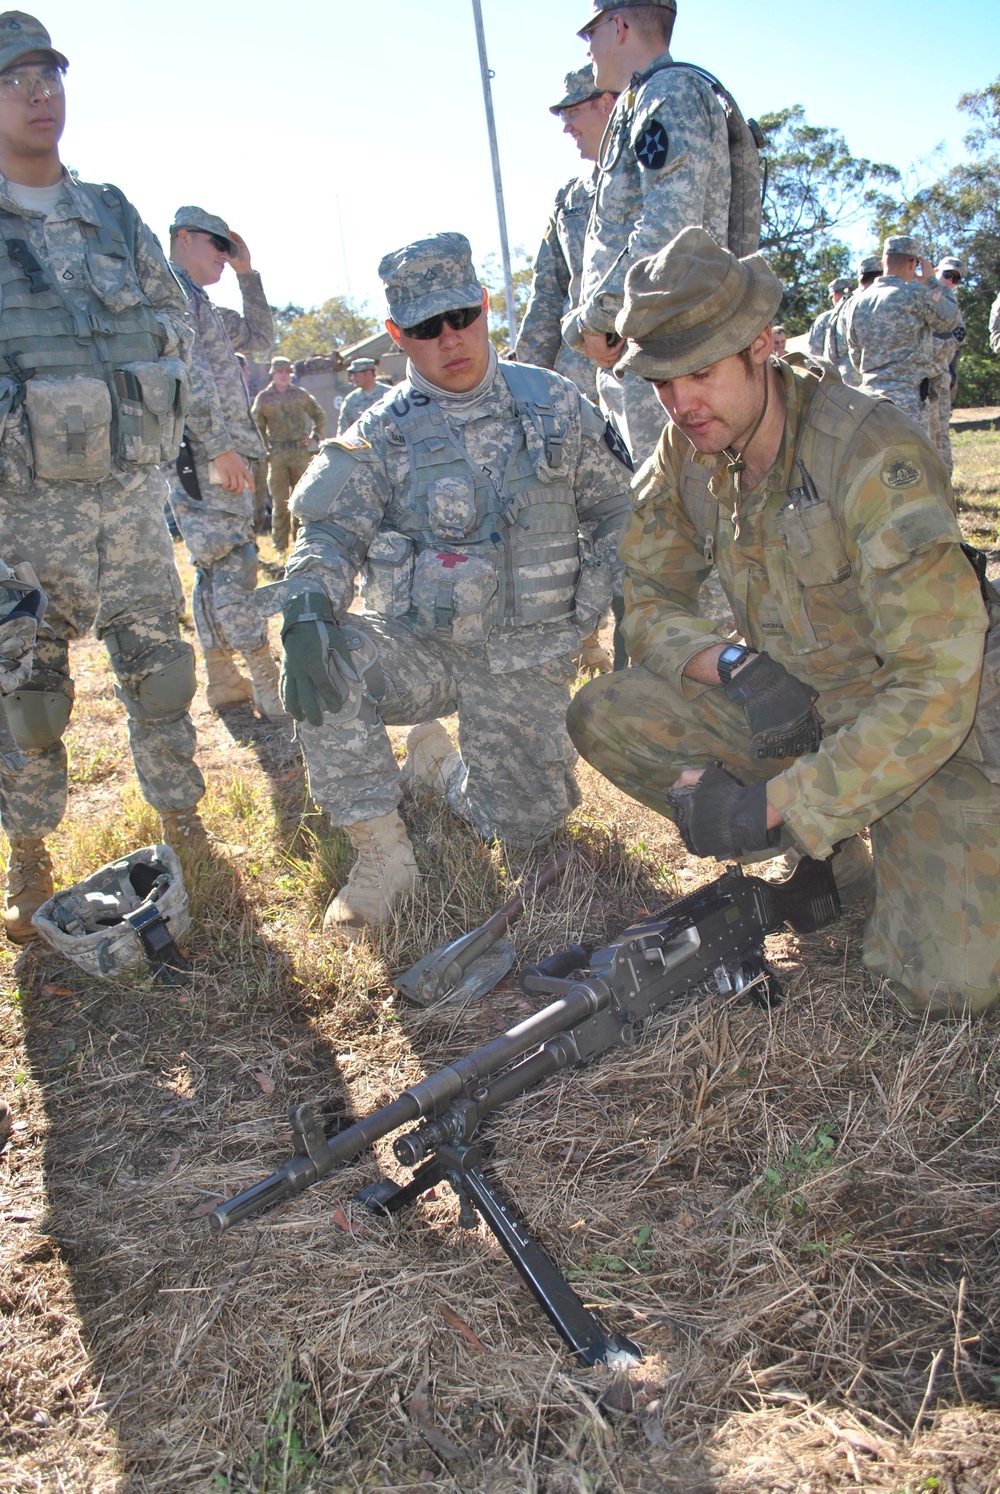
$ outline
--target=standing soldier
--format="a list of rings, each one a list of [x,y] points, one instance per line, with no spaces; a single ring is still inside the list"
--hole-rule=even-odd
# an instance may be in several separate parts
[[[577,384],[582,393],[593,399],[596,394],[596,365],[583,352],[569,347],[562,337],[562,320],[579,303],[585,234],[596,189],[596,170],[593,166],[563,185],[556,197],[554,210],[535,260],[530,302],[521,325],[515,349],[516,361],[554,369]],[[597,89],[590,66],[566,75],[564,98],[549,111],[562,120],[564,132],[572,136],[583,160],[594,163],[617,94]]]
[[[31,564],[48,596],[47,624],[28,679],[5,700],[12,731],[28,762],[19,774],[0,764],[0,817],[10,844],[4,924],[9,939],[20,944],[32,939],[31,917],[54,890],[45,838],[60,824],[67,802],[67,756],[62,740],[74,699],[68,644],[92,630],[105,642],[128,719],[129,743],[142,794],[161,816],[164,838],[177,846],[202,829],[195,810],[205,785],[194,760],[195,735],[188,709],[195,687],[193,651],[180,637],[178,619],[183,599],[162,511],[165,485],[157,464],[176,455],[188,372],[190,339],[184,297],[151,233],[118,189],[78,183],[60,163],[59,142],[65,122],[64,73],[68,64],[38,20],[19,11],[0,14],[0,278],[4,295],[0,339],[0,551],[13,567]]]
[[[377,362],[370,358],[356,358],[350,364],[347,371],[355,387],[346,397],[339,412],[337,434],[341,435],[384,395],[387,389],[378,382],[376,375]]]
[[[846,320],[851,360],[861,376],[861,388],[870,395],[881,395],[893,401],[929,435],[930,427],[928,404],[931,377],[935,374],[931,333],[952,331],[961,316],[956,302],[944,290],[915,238],[898,234],[885,239],[882,260],[883,272],[868,289],[850,299]]]
[[[222,219],[194,206],[179,208],[170,230],[170,259],[191,302],[195,341],[192,356],[201,374],[203,397],[193,398],[186,414],[185,443],[178,471],[184,490],[171,492],[171,507],[197,573],[192,602],[196,629],[206,662],[208,705],[217,710],[252,700],[261,714],[272,720],[284,720],[277,688],[277,671],[268,647],[266,628],[252,600],[257,578],[257,551],[254,536],[254,476],[248,460],[264,458],[264,447],[253,420],[237,352],[269,349],[274,337],[273,317],[245,243]],[[236,272],[243,300],[243,314],[213,305],[202,287],[218,282],[228,264]],[[232,658],[235,650],[243,654],[252,679],[241,677]]]
[[[824,357],[826,340],[829,326],[836,316],[838,307],[853,289],[852,281],[844,277],[838,277],[828,285],[828,291],[832,305],[819,314],[810,327],[808,337],[808,353],[813,357]]]
[[[283,581],[274,590],[283,611],[283,700],[297,723],[313,796],[359,851],[347,883],[326,909],[325,930],[381,924],[417,882],[416,859],[397,809],[403,788],[385,725],[420,725],[408,735],[408,780],[438,793],[483,836],[525,843],[559,832],[579,800],[565,718],[579,645],[609,601],[630,472],[619,439],[571,382],[550,371],[498,360],[488,336],[486,292],[476,277],[467,238],[446,232],[386,255],[378,268],[387,290],[389,333],[409,358],[407,379],[343,437],[325,442],[291,500],[301,528]],[[364,567],[365,613],[348,616],[356,573]],[[436,717],[458,713],[460,753]]]
[[[838,369],[843,383],[853,387],[860,387],[860,376],[851,361],[847,333],[847,320],[852,298],[849,294],[844,296],[827,326],[822,354],[825,361]],[[857,275],[857,291],[865,290],[880,276],[882,268],[881,258],[877,253],[862,258],[859,263]]]
[[[277,551],[284,553],[289,543],[289,495],[311,460],[311,455],[326,429],[326,413],[318,401],[303,388],[291,385],[292,364],[286,357],[277,356],[270,361],[271,381],[257,396],[250,411],[267,449],[268,459],[267,479],[272,502],[272,538]]]
[[[603,408],[619,427],[637,466],[653,453],[664,423],[663,412],[648,384],[628,371],[619,380],[612,372],[623,347],[614,322],[623,305],[625,277],[632,263],[662,247],[687,225],[701,226],[742,255],[758,248],[761,216],[759,162],[754,138],[730,95],[702,69],[673,62],[669,49],[676,13],[676,0],[593,0],[593,14],[579,34],[587,41],[597,88],[620,93],[599,154],[597,191],[586,235],[580,304],[564,319],[564,335],[571,346],[582,348],[598,367],[597,382]]]
[[[957,366],[962,344],[967,336],[964,317],[959,309],[959,319],[951,332],[934,332],[932,340],[932,351],[935,367],[935,373],[931,382],[929,409],[932,439],[937,447],[949,472],[953,472],[953,458],[950,439],[950,424],[952,409],[952,391],[957,381]],[[936,273],[947,292],[957,305],[956,291],[963,278],[963,264],[956,256],[946,256],[941,260]]]

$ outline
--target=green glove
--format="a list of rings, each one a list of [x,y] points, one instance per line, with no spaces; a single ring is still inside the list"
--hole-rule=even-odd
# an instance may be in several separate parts
[[[295,721],[306,721],[315,726],[323,725],[323,711],[334,714],[341,710],[357,677],[350,658],[350,652],[325,592],[306,592],[292,598],[283,611],[282,640],[284,654],[279,683],[281,702]]]

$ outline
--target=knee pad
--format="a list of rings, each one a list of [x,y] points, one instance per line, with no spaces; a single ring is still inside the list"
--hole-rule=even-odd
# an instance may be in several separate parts
[[[148,657],[148,667],[142,672],[134,673],[128,685],[116,685],[115,692],[132,718],[142,722],[161,721],[171,718],[177,719],[185,714],[195,693],[196,679],[193,649],[179,640],[170,657],[164,657],[165,650],[161,648],[151,652],[158,657]]]
[[[72,698],[62,691],[20,690],[5,697],[4,703],[11,732],[17,745],[22,751],[47,749],[60,740],[68,725],[72,704]]]

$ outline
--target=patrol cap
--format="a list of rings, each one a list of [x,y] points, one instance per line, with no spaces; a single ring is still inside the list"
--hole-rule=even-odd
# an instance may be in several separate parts
[[[293,369],[293,364],[288,358],[280,355],[276,355],[271,359],[269,367],[272,373],[277,370],[285,369],[289,371]]]
[[[963,262],[957,256],[949,255],[943,257],[938,267],[939,270],[949,270],[964,277],[966,272]]]
[[[596,86],[592,68],[588,65],[565,75],[564,83],[565,95],[559,103],[550,106],[549,112],[557,116],[567,109],[601,96],[604,91]]]
[[[829,283],[828,290],[830,294],[833,294],[841,292],[845,293],[853,288],[854,282],[846,277],[838,277]]]
[[[896,255],[919,259],[923,258],[923,247],[915,237],[907,235],[896,235],[886,238],[883,247],[883,253],[887,255]]]
[[[877,254],[873,254],[863,257],[860,261],[858,267],[858,278],[873,273],[881,275],[882,269],[882,263],[881,256]]]
[[[447,311],[481,305],[483,290],[473,267],[470,241],[458,232],[448,232],[415,241],[384,256],[377,270],[385,285],[390,319],[404,329]]]
[[[65,68],[69,66],[67,58],[52,46],[49,32],[35,17],[19,11],[7,11],[0,14],[0,71],[6,69],[31,52],[42,51],[49,53],[59,67]]]
[[[352,360],[348,366],[347,371],[349,373],[365,371],[374,371],[376,367],[376,361],[371,358],[363,357]]]
[[[602,15],[622,11],[629,8],[652,5],[659,6],[676,14],[677,8],[677,0],[619,0],[619,3],[609,5],[603,0],[593,0],[593,14],[577,33],[581,37],[586,38]]]
[[[221,217],[209,213],[197,206],[185,206],[178,209],[170,230],[188,229],[216,235],[227,240],[230,254],[235,254],[237,246],[231,235],[228,224]]]
[[[616,320],[617,332],[629,342],[614,370],[619,376],[627,370],[649,379],[670,379],[684,376],[744,350],[771,323],[783,297],[783,285],[759,254],[740,259],[722,247],[702,228],[687,226],[663,250],[634,264],[626,277],[624,306]]]

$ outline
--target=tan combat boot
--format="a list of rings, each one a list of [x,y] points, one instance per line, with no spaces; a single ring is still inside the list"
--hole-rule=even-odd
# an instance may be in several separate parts
[[[219,649],[204,650],[207,679],[206,697],[210,708],[217,711],[247,703],[253,699],[253,687],[251,681],[240,674],[231,652]]]
[[[444,796],[461,759],[445,728],[439,720],[413,727],[407,737],[407,757],[402,770],[402,781],[411,789],[420,788],[438,796]]]
[[[186,851],[207,849],[209,843],[208,834],[195,807],[185,809],[160,811],[163,842],[167,844],[180,856]]]
[[[281,701],[278,686],[278,668],[266,644],[258,650],[244,655],[245,660],[253,682],[253,703],[259,714],[271,722],[288,723],[290,718]]]
[[[36,935],[31,920],[32,916],[53,894],[52,863],[43,839],[14,837],[11,841],[7,872],[6,902],[3,917],[7,938],[14,944],[27,944]]]
[[[411,844],[398,812],[394,810],[389,814],[345,827],[345,832],[359,854],[345,885],[328,904],[322,929],[328,934],[382,924],[388,920],[400,899],[415,890],[418,882],[418,872]]]

